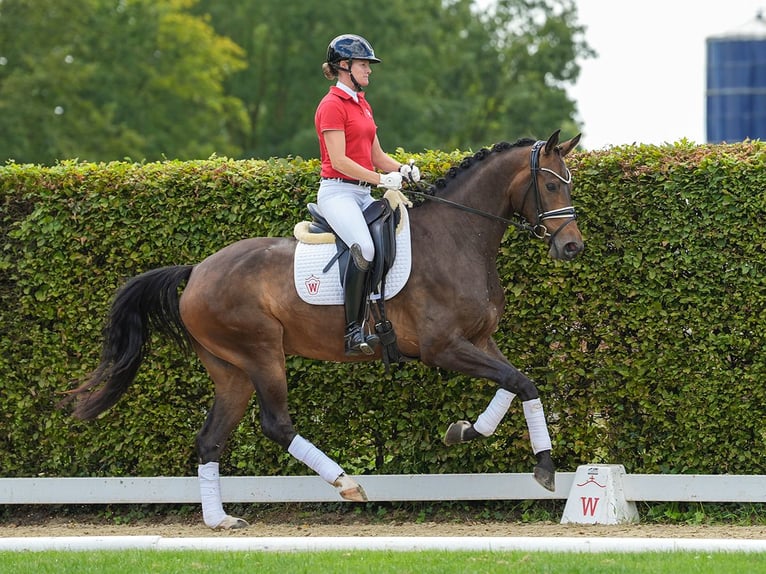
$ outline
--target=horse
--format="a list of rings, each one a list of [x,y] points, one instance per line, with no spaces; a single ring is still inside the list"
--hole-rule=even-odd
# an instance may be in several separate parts
[[[245,528],[249,523],[224,511],[220,490],[219,460],[228,438],[246,412],[253,393],[257,396],[262,432],[336,488],[343,499],[358,502],[368,500],[365,491],[340,465],[297,432],[289,415],[285,357],[295,355],[323,361],[368,361],[380,359],[380,348],[374,356],[344,356],[344,311],[337,305],[317,306],[302,301],[291,286],[297,241],[294,237],[255,237],[232,243],[194,265],[175,265],[153,269],[129,279],[115,294],[103,332],[100,365],[64,401],[74,400],[73,416],[89,421],[114,405],[129,388],[146,354],[152,329],[192,348],[214,383],[214,401],[196,438],[200,492],[204,524],[213,529]],[[555,468],[544,410],[535,384],[506,359],[492,338],[503,312],[504,295],[495,260],[508,225],[515,225],[544,242],[552,259],[572,261],[585,247],[571,202],[571,174],[563,159],[579,143],[580,135],[560,143],[558,129],[547,140],[521,139],[512,144],[505,141],[470,155],[422,194],[423,200],[408,211],[412,246],[411,274],[403,288],[386,302],[387,315],[395,329],[402,356],[436,367],[495,382],[498,389],[484,412],[474,422],[458,421],[450,424],[442,440],[448,446],[492,435],[517,395],[521,399],[535,461],[534,478],[547,490],[555,491]]]

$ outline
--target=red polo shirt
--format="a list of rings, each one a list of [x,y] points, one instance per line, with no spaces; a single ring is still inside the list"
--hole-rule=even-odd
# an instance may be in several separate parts
[[[340,130],[345,133],[346,147],[346,155],[350,158],[369,170],[374,170],[371,158],[371,150],[377,127],[374,121],[371,107],[365,98],[364,92],[358,92],[358,102],[354,101],[353,97],[336,86],[332,86],[326,96],[320,101],[315,114],[315,126],[320,143],[321,171],[321,177],[338,178],[343,178],[348,176],[333,169],[327,151],[323,132],[329,130]]]

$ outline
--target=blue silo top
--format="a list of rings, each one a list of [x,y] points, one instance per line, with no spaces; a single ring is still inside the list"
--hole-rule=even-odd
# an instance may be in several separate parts
[[[707,39],[707,89],[706,93],[707,113],[707,140],[712,143],[740,141],[747,139],[766,139],[766,20],[760,11],[755,19],[736,29]]]

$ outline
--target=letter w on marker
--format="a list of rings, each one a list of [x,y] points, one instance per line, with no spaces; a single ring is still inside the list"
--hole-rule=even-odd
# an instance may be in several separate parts
[[[596,511],[597,505],[600,499],[597,497],[581,497],[580,496],[583,510],[583,515],[588,516],[586,515],[594,516]]]

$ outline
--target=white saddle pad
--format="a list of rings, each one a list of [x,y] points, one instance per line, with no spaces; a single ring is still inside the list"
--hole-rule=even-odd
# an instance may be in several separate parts
[[[336,253],[335,243],[307,243],[299,240],[296,246],[294,268],[294,285],[301,299],[308,303],[318,305],[343,305],[343,291],[340,281],[339,269],[337,260],[325,273],[323,269]],[[386,276],[385,293],[386,300],[398,294],[409,278],[411,267],[411,240],[408,214],[405,206],[401,205],[401,216],[396,235],[396,244],[397,250],[394,264]]]

